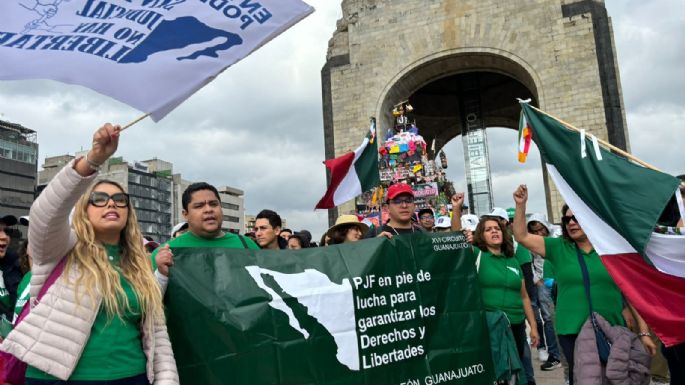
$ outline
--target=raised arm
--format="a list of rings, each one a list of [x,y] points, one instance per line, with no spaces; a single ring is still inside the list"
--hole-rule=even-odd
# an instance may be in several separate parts
[[[461,218],[461,212],[464,200],[464,192],[459,192],[454,194],[451,198],[452,210],[451,231],[462,231]]]
[[[114,151],[118,142],[118,129],[111,125],[107,124],[97,131],[93,137],[93,147],[87,155],[88,161],[84,158],[78,158],[66,165],[53,179],[33,204],[30,211],[29,245],[30,253],[34,264],[40,265],[55,262],[66,255],[74,246],[76,242],[76,237],[69,224],[69,216],[72,209],[82,194],[87,191],[96,175],[95,170],[89,166],[88,160],[93,164],[102,164]]]
[[[526,205],[528,198],[527,186],[521,184],[514,193],[513,197],[516,204],[516,208],[514,220],[512,228],[515,240],[532,252],[545,258],[545,246],[543,237],[535,234],[528,233],[527,229],[525,213],[526,213]]]
[[[540,337],[537,330],[537,325],[536,321],[529,296],[525,286],[525,281],[521,279],[521,287],[520,291],[522,300],[525,317],[529,324],[530,328],[530,334],[531,344],[533,347],[537,347],[540,340]]]

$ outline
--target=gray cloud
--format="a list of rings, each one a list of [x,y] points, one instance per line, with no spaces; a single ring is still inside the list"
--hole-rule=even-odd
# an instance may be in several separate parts
[[[130,160],[142,160],[156,157],[173,162],[175,170],[191,180],[205,180],[217,185],[231,185],[245,190],[247,213],[255,213],[263,208],[276,208],[287,220],[292,229],[310,229],[316,239],[327,227],[326,212],[311,210],[325,190],[320,70],[324,63],[328,41],[341,14],[339,1],[307,0],[317,9],[315,13],[219,76],[158,123],[146,120],[133,127],[123,136],[119,154]],[[685,146],[685,93],[685,80],[681,68],[685,58],[685,23],[680,0],[661,0],[657,2],[607,0],[606,5],[612,17],[633,153],[670,173],[685,173],[685,169],[676,160]],[[6,119],[39,131],[40,159],[89,147],[93,130],[104,121],[127,123],[140,114],[130,107],[86,89],[50,81],[0,81],[0,111]],[[511,194],[519,183],[528,184],[531,196],[530,211],[546,211],[539,154],[534,147],[527,163],[521,166],[516,160],[516,131],[494,128],[488,130],[496,206],[512,206]],[[459,137],[446,146],[450,165],[448,171],[458,189],[465,184],[461,141]]]

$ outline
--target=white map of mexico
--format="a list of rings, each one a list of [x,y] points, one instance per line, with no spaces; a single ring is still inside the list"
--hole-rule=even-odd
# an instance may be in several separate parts
[[[333,283],[325,274],[313,269],[306,269],[303,273],[286,274],[255,266],[246,266],[245,268],[258,286],[269,294],[272,298],[269,305],[287,315],[290,325],[308,340],[310,334],[301,326],[294,313],[279,294],[265,283],[262,275],[270,275],[282,289],[307,309],[307,313],[314,318],[332,335],[337,346],[337,358],[340,363],[355,371],[360,370],[359,349],[355,323],[353,290],[349,280],[344,278],[341,284]]]

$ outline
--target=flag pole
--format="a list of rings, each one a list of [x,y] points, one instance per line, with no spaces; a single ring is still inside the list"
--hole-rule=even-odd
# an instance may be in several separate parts
[[[125,130],[130,127],[146,118],[151,114],[147,113],[146,113],[135,120],[122,127],[120,131],[121,132]]]
[[[612,151],[617,153],[630,160],[646,168],[661,172],[658,168],[646,162],[623,150],[597,137],[597,141]],[[572,125],[529,104],[529,107],[551,118],[556,120],[565,126],[569,129],[580,133],[581,130]]]

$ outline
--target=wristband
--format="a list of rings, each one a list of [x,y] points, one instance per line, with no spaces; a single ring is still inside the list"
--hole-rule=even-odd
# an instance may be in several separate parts
[[[89,159],[88,154],[87,152],[84,158],[90,169],[97,172],[98,171],[100,171],[101,165],[102,164],[98,164]]]
[[[638,333],[638,337],[651,337],[651,333],[647,332],[640,332],[642,333]]]

